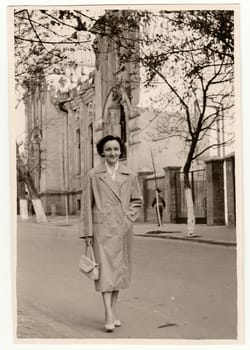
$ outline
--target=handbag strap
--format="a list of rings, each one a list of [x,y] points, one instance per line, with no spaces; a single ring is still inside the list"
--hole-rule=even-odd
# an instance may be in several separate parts
[[[94,258],[94,253],[92,245],[86,245],[85,253],[88,257],[88,252],[89,250],[90,257],[93,262],[96,263],[95,256]]]

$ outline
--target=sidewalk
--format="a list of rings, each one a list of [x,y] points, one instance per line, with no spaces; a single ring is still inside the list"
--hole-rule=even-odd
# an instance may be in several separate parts
[[[136,222],[134,225],[134,232],[135,236],[150,237],[165,239],[170,239],[201,243],[214,244],[228,246],[236,246],[236,226],[209,226],[205,224],[203,225],[197,224],[195,228],[195,235],[189,239],[187,236],[187,224],[165,224],[159,228],[157,224],[149,223],[142,223]],[[66,230],[67,226],[77,232],[78,227],[79,217],[77,216],[69,216],[68,225],[66,224],[65,217],[61,216],[53,216],[55,217],[47,216],[48,223],[42,225],[55,225],[64,227]],[[30,222],[36,222],[35,216],[29,219]]]
[[[187,224],[165,224],[161,227],[159,227],[155,224],[149,223],[135,223],[134,228],[135,235],[146,237],[153,237],[157,238],[170,239],[190,241],[210,244],[214,244],[228,246],[236,246],[236,230],[235,226],[209,226],[205,224],[201,225],[197,224],[195,227],[195,234],[192,238],[187,237]]]

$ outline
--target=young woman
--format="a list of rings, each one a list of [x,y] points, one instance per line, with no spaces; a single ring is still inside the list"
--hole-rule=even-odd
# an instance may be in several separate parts
[[[131,277],[131,254],[133,234],[132,230],[133,222],[137,219],[142,202],[142,196],[136,174],[127,167],[119,162],[122,152],[124,146],[120,138],[109,135],[101,139],[97,145],[97,149],[98,153],[103,159],[100,165],[90,170],[85,176],[82,195],[81,226],[81,237],[84,238],[87,245],[92,244],[94,250],[95,258],[100,267],[100,275],[99,280],[95,281],[95,287],[97,291],[102,293],[105,312],[105,327],[106,331],[112,332],[115,327],[121,326],[121,322],[118,317],[116,311],[117,302],[120,289],[128,288]]]

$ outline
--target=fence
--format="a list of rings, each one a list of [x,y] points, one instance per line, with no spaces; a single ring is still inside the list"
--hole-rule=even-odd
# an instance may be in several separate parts
[[[207,194],[206,173],[206,169],[201,169],[190,172],[190,181],[191,185],[194,204],[194,209],[197,223],[207,223]],[[167,205],[169,205],[169,193],[166,193],[165,184],[165,177],[161,176],[156,178],[156,182],[154,178],[149,178],[145,180],[146,184],[145,185],[146,191],[144,192],[145,218],[147,222],[156,222],[156,215],[155,210],[152,206],[152,203],[155,197],[155,186],[161,190],[163,196],[166,200]],[[187,212],[185,195],[184,188],[184,174],[181,172],[176,172],[174,184],[176,215],[175,215],[177,223],[185,223],[187,220]],[[163,217],[163,221],[167,218]]]

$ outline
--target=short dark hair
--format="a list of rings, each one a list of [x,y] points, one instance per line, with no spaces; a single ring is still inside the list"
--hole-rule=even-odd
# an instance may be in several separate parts
[[[102,157],[104,157],[103,152],[104,146],[108,141],[112,141],[114,140],[118,142],[120,146],[121,153],[119,158],[122,158],[125,150],[125,147],[123,142],[119,136],[107,135],[101,139],[96,145],[98,154]]]

